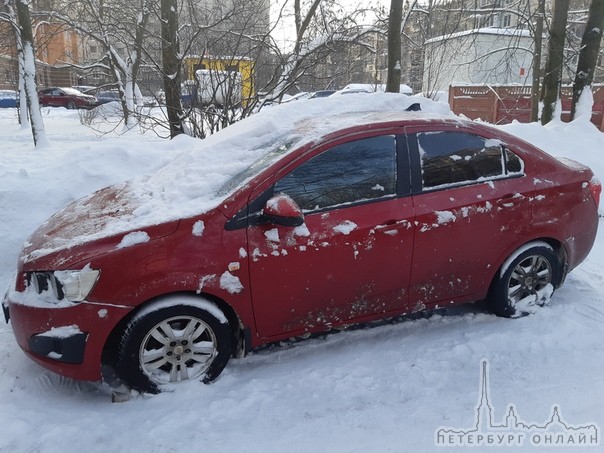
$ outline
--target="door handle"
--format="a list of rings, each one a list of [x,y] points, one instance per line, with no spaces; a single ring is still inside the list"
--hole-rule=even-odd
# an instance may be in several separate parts
[[[496,201],[496,205],[507,208],[515,207],[519,206],[525,197],[518,193],[510,193],[503,196]]]
[[[391,219],[378,225],[374,229],[375,231],[379,231],[383,233],[393,235],[391,234],[396,234],[399,230],[408,225],[408,221],[402,220]]]

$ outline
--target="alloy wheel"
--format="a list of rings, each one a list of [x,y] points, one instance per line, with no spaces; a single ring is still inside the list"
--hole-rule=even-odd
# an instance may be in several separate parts
[[[515,304],[521,300],[531,295],[537,295],[537,293],[551,283],[553,272],[549,261],[544,257],[540,255],[530,255],[519,262],[511,273],[508,284],[508,297],[510,304]]]
[[[139,353],[139,361],[142,371],[151,380],[159,384],[179,382],[197,378],[207,371],[218,353],[216,336],[208,324],[201,319],[191,316],[177,316],[162,321],[149,330],[141,343]]]

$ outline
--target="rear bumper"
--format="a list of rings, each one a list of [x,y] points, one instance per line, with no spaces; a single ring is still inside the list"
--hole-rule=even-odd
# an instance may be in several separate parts
[[[98,381],[102,379],[101,368],[103,349],[112,331],[119,321],[131,311],[132,307],[83,302],[64,308],[31,306],[17,303],[8,295],[3,302],[3,310],[10,321],[18,345],[29,357],[42,366],[58,374],[79,380]]]

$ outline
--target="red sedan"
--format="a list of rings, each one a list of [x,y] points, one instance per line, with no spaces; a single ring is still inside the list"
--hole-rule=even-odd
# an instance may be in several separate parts
[[[64,107],[68,109],[88,109],[96,107],[98,104],[97,99],[93,96],[87,95],[73,88],[59,87],[41,89],[38,94],[41,106]]]
[[[377,319],[485,299],[495,314],[507,317],[524,316],[546,303],[571,270],[584,260],[594,243],[598,221],[597,209],[601,188],[590,169],[572,161],[559,161],[526,142],[488,126],[451,117],[412,113],[347,114],[342,121],[326,117],[292,127],[292,134],[265,141],[255,140],[257,129],[242,126],[237,140],[253,150],[264,150],[212,194],[212,203],[183,205],[179,215],[166,215],[162,222],[141,223],[153,213],[175,209],[174,198],[217,176],[197,173],[185,158],[179,171],[160,190],[150,189],[158,178],[106,188],[61,210],[31,236],[20,258],[17,276],[3,305],[20,347],[35,361],[55,372],[78,379],[113,381],[116,376],[138,391],[155,392],[172,383],[194,379],[214,380],[229,360],[265,343]],[[242,157],[221,148],[214,152],[234,166]],[[318,129],[328,131],[310,139],[305,134]]]

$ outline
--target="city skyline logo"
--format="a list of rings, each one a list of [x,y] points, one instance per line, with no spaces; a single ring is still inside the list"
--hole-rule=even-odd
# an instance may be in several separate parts
[[[562,418],[560,406],[556,404],[552,405],[549,417],[543,423],[528,423],[519,418],[515,404],[508,404],[507,410],[500,423],[496,422],[494,411],[490,398],[489,363],[487,359],[482,359],[480,363],[479,392],[478,399],[475,409],[474,425],[467,428],[439,427],[435,432],[435,442],[437,446],[463,447],[472,446],[492,447],[532,445],[536,447],[551,446],[586,446],[591,447],[599,445],[599,426],[594,423],[588,423],[584,425],[574,425],[567,422]]]

